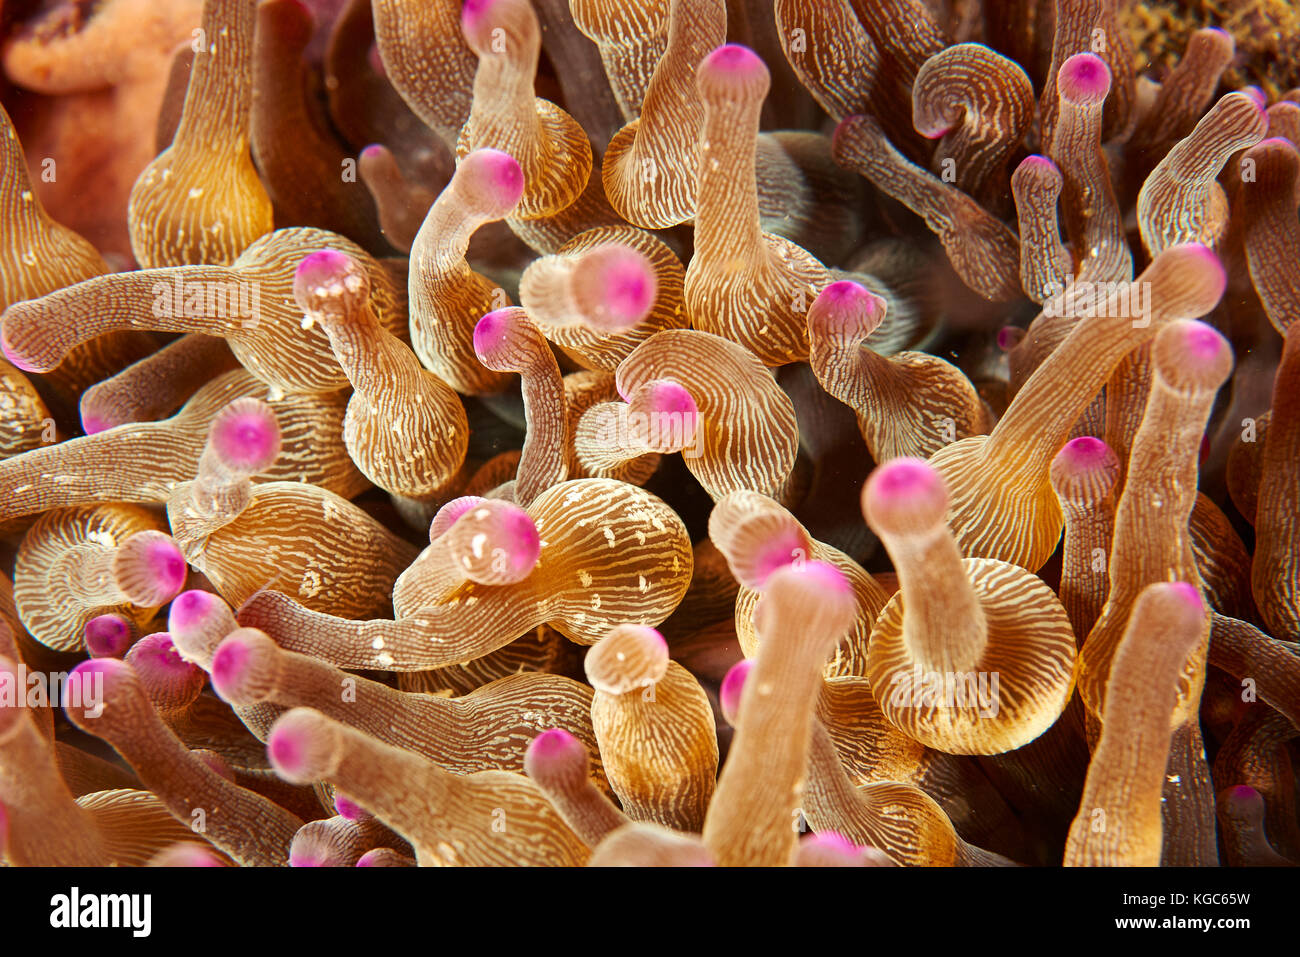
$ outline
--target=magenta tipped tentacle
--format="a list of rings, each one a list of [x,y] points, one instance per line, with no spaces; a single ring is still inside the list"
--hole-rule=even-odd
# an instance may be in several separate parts
[[[198,665],[183,660],[169,633],[157,632],[143,637],[131,647],[124,660],[132,667],[149,697],[161,713],[175,711],[188,706],[199,696],[207,680],[204,672]]]
[[[84,629],[85,647],[87,653],[93,658],[106,657],[119,658],[126,654],[131,646],[135,633],[131,623],[120,615],[109,613],[94,617],[87,622]]]

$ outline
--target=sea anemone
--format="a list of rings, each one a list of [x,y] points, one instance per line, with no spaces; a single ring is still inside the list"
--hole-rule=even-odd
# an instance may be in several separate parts
[[[1300,103],[1294,63],[1270,64],[1260,26],[1295,27],[1275,3],[1126,4],[1107,0],[350,0],[108,0],[6,6],[0,32],[0,863],[21,866],[1279,866],[1300,864],[1295,763],[1300,711]]]

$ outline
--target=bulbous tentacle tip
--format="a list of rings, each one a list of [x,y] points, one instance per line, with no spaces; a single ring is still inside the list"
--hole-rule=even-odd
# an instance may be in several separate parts
[[[656,379],[643,384],[634,391],[628,400],[629,417],[634,421],[638,440],[644,448],[666,454],[693,447],[701,424],[701,413],[693,395],[685,386],[672,379]]]
[[[634,327],[646,317],[654,303],[657,293],[657,278],[652,265],[645,255],[629,247],[613,244],[590,254],[576,279],[580,299],[586,300],[584,314],[590,324],[601,331],[616,332]]]
[[[458,519],[472,508],[488,500],[480,496],[461,496],[446,503],[437,512],[431,521],[429,529],[429,539],[431,543],[435,541],[451,528]]]
[[[949,500],[947,487],[939,473],[924,460],[912,458],[896,458],[882,465],[872,472],[862,491],[862,509],[869,525],[879,532],[899,534],[924,530],[943,522]]]
[[[1206,610],[1206,606],[1199,589],[1193,584],[1186,582],[1172,582],[1167,584],[1169,593],[1181,601],[1191,610],[1198,614],[1203,614]]]
[[[83,432],[87,435],[91,435],[106,431],[120,423],[114,423],[104,419],[97,415],[92,411],[83,408],[80,412],[80,419]]]
[[[169,607],[168,630],[170,634],[185,633],[215,621],[221,612],[229,613],[229,609],[220,597],[211,592],[196,589],[183,592],[174,599]]]
[[[697,67],[696,76],[697,87],[701,96],[707,101],[731,96],[754,97],[765,95],[770,85],[770,76],[768,68],[760,56],[748,47],[738,44],[723,44],[707,54]]]
[[[1066,468],[1082,470],[1089,470],[1118,463],[1118,458],[1112,449],[1103,440],[1090,436],[1081,436],[1067,442],[1058,455]]]
[[[182,658],[170,634],[163,632],[156,632],[143,637],[131,647],[125,659],[146,684],[163,683],[173,687],[196,682],[200,687],[206,678],[202,669]]]
[[[508,365],[509,355],[515,350],[519,337],[519,331],[516,326],[520,315],[519,307],[507,307],[484,314],[476,324],[473,333],[473,347],[478,358],[489,368]]]
[[[357,803],[342,793],[335,792],[333,804],[337,814],[350,821],[360,821],[370,817],[369,813]]]
[[[754,665],[753,659],[745,659],[732,666],[724,676],[719,689],[719,701],[725,720],[733,726],[737,723],[741,699],[745,683]]]
[[[808,311],[808,325],[811,334],[829,336],[856,341],[864,340],[879,326],[885,315],[886,304],[883,298],[871,292],[860,284],[849,280],[841,280],[828,284],[814,300]]]
[[[1263,797],[1258,790],[1251,786],[1242,784],[1229,787],[1220,792],[1222,800],[1234,810],[1249,814],[1253,812],[1262,818],[1265,809]]]
[[[9,362],[23,372],[36,373],[50,371],[50,368],[43,368],[33,360],[29,359],[18,349],[11,344],[7,327],[7,322],[0,329],[0,351]]]
[[[1199,316],[1209,314],[1222,299],[1227,283],[1227,274],[1222,262],[1211,248],[1198,242],[1169,246],[1158,254],[1142,275],[1152,280],[1151,295],[1154,308],[1161,308],[1160,297],[1173,297],[1180,312],[1185,316]]]
[[[1070,57],[1062,63],[1057,76],[1057,85],[1058,93],[1069,101],[1082,104],[1093,104],[1103,102],[1110,91],[1111,81],[1110,70],[1102,59],[1094,54],[1085,52]]]
[[[1226,339],[1211,326],[1201,322],[1186,322],[1177,329],[1180,350],[1192,361],[1199,363],[1210,363],[1226,355],[1230,355],[1230,348]]]
[[[70,672],[64,688],[63,706],[70,719],[77,724],[100,717],[103,713],[106,699],[112,692],[114,686],[133,677],[130,666],[123,661],[113,658],[94,658],[80,663]]]
[[[1157,582],[1143,589],[1134,605],[1134,615],[1141,615],[1141,620],[1165,623],[1178,634],[1192,634],[1204,624],[1208,608],[1197,586],[1188,582]]]
[[[415,862],[391,848],[381,847],[368,851],[357,860],[356,867],[390,867],[413,866]]]
[[[364,305],[370,294],[369,279],[364,269],[354,258],[340,251],[326,248],[310,253],[300,261],[295,271],[293,289],[296,303],[305,313],[316,316],[344,318],[353,314]]]
[[[84,642],[87,653],[93,658],[120,658],[131,648],[133,632],[131,625],[122,617],[116,614],[109,613],[91,618],[85,625],[83,629]]]
[[[486,584],[507,584],[523,581],[536,566],[541,554],[541,538],[534,520],[525,510],[511,503],[497,500],[485,500],[461,515],[447,533],[451,557],[457,568],[470,580]]]
[[[281,449],[281,435],[278,420],[269,406],[257,399],[247,398],[230,403],[214,418],[208,435],[211,447],[220,460],[228,469],[246,475],[252,475],[264,470],[273,464]]]
[[[1276,151],[1288,154],[1295,154],[1299,152],[1295,143],[1284,136],[1270,136],[1262,140],[1253,147],[1250,151]]]
[[[669,379],[656,379],[645,383],[633,393],[628,401],[632,411],[638,411],[647,413],[676,414],[695,416],[699,415],[699,407],[688,388],[675,380]]]
[[[527,5],[519,0],[464,0],[461,12],[462,31],[467,44],[478,56],[506,52],[496,33],[513,16],[521,16],[520,8]]]
[[[569,731],[559,728],[553,728],[542,732],[531,741],[526,752],[526,765],[530,755],[535,760],[561,760],[583,750],[582,744]]]
[[[763,600],[782,601],[806,600],[810,597],[831,607],[856,608],[856,601],[852,587],[842,571],[831,563],[822,561],[801,561],[782,566],[773,571],[767,578],[761,590]]]
[[[1004,326],[997,332],[996,345],[1002,352],[1009,352],[1015,349],[1024,339],[1026,335],[1026,330],[1016,326]]]
[[[707,72],[740,77],[745,77],[765,74],[768,70],[761,57],[748,47],[738,44],[725,44],[712,50],[700,64],[700,70]]]
[[[661,632],[649,626],[628,624],[613,627],[588,652],[584,662],[584,669],[590,684],[598,691],[612,695],[622,695],[654,684],[663,678],[669,666],[669,648]]]
[[[510,154],[496,149],[484,148],[469,153],[461,162],[455,175],[475,197],[478,202],[484,205],[498,218],[508,215],[518,204],[523,195],[525,184],[524,176],[521,166]]]
[[[822,831],[804,837],[800,842],[795,863],[801,866],[835,867],[894,866],[893,861],[881,850],[867,846],[860,846],[834,831]]]
[[[265,697],[266,689],[263,685],[273,676],[277,649],[273,641],[261,631],[249,628],[242,628],[233,632],[224,639],[214,652],[210,672],[213,688],[226,701],[236,705],[255,703]]]
[[[1266,112],[1268,104],[1268,96],[1260,86],[1250,85],[1233,92],[1250,97],[1262,114]]]
[[[144,531],[130,537],[121,546],[114,557],[113,572],[123,592],[132,603],[141,607],[157,607],[172,599],[183,588],[188,572],[188,565],[180,549],[170,536],[158,531]]]
[[[565,729],[553,728],[541,733],[530,742],[525,754],[523,763],[525,774],[544,787],[557,786],[570,786],[585,779],[588,773],[590,760],[585,745]]]
[[[281,716],[272,727],[267,739],[267,753],[272,766],[280,776],[290,783],[305,784],[321,779],[332,771],[336,749],[335,732],[315,712],[305,708],[295,708]]]
[[[1015,173],[1053,176],[1058,180],[1062,177],[1060,171],[1056,163],[1047,156],[1040,154],[1032,154],[1025,156],[1017,166]]]
[[[1161,380],[1169,386],[1181,391],[1204,392],[1218,389],[1231,373],[1233,362],[1232,348],[1225,337],[1207,323],[1191,320],[1178,320],[1163,328],[1157,335],[1152,345],[1152,363]]]

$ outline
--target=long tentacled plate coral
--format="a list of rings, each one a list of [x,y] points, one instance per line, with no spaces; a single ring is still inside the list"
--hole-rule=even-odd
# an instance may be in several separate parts
[[[112,0],[0,6],[0,866],[1300,866],[1300,536],[1300,98],[1294,65],[1262,63],[1260,36],[1293,32],[1269,3],[1226,21],[1219,4],[1061,0]]]

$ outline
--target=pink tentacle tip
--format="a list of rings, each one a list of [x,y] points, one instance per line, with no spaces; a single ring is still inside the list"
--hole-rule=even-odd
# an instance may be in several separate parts
[[[874,504],[885,507],[918,503],[928,500],[946,499],[946,490],[942,479],[937,471],[925,461],[920,459],[903,457],[892,460],[878,467],[869,478],[866,487],[866,495]]]
[[[1217,296],[1221,297],[1227,285],[1227,276],[1225,268],[1221,260],[1211,247],[1198,243],[1187,243],[1168,247],[1157,259],[1167,257],[1174,261],[1195,263],[1198,269],[1202,269],[1217,287]]]
[[[539,532],[533,519],[524,510],[520,509],[507,517],[503,528],[504,540],[497,545],[504,548],[508,565],[517,574],[525,574],[536,566],[541,554],[541,541]]]
[[[739,44],[726,44],[716,48],[705,57],[699,67],[699,72],[706,73],[711,76],[734,77],[741,80],[749,80],[767,76],[768,70],[763,60],[751,49]]]
[[[1097,103],[1103,101],[1109,92],[1111,84],[1111,74],[1104,61],[1093,53],[1079,53],[1069,58],[1061,65],[1057,80],[1058,91],[1069,100],[1084,103]]]
[[[296,294],[300,288],[310,289],[327,282],[335,280],[350,268],[351,260],[347,254],[334,249],[324,248],[313,252],[303,257],[296,268],[294,284]]]
[[[473,344],[476,354],[481,361],[488,361],[496,357],[498,353],[508,346],[514,330],[514,307],[508,307],[485,314],[476,324],[473,335]]]
[[[197,589],[183,592],[174,599],[169,607],[168,630],[173,633],[187,631],[208,621],[213,614],[219,611],[222,601],[213,593]]]
[[[1228,789],[1228,799],[1236,805],[1249,807],[1263,804],[1262,796],[1258,790],[1248,785],[1241,784],[1233,786]]]
[[[1261,112],[1265,112],[1268,105],[1268,98],[1266,93],[1258,85],[1251,85],[1234,92],[1239,92],[1248,96],[1253,100]]]
[[[1199,613],[1203,613],[1206,607],[1200,591],[1196,586],[1186,582],[1173,582],[1168,585],[1169,591]]]
[[[278,422],[268,407],[262,404],[259,408],[243,409],[234,413],[221,413],[213,422],[210,438],[213,447],[220,460],[233,469],[252,474],[263,470],[273,463],[280,451],[281,437]]]
[[[801,589],[812,589],[828,595],[841,596],[851,596],[853,592],[850,584],[842,571],[831,563],[820,561],[805,561],[793,563],[774,572],[765,584],[764,592],[770,591],[774,585],[796,582]]]
[[[625,250],[600,264],[598,280],[603,290],[600,312],[601,325],[611,330],[621,330],[635,326],[647,315],[657,296],[657,279],[647,258],[633,250]]]
[[[94,414],[92,411],[83,409],[80,414],[80,418],[83,432],[87,435],[91,435],[108,430],[117,424],[104,419]]]
[[[803,839],[803,844],[817,846],[836,853],[847,855],[856,855],[862,849],[852,841],[837,832],[828,830],[814,833],[807,836]]]
[[[370,158],[383,155],[388,150],[383,144],[373,143],[364,147],[358,154],[360,158]]]
[[[103,713],[105,694],[110,685],[131,674],[130,666],[119,660],[111,658],[98,658],[81,662],[70,673],[64,687],[63,707],[70,715],[78,714],[86,718],[97,718]]]
[[[1040,154],[1029,154],[1020,163],[1018,168],[1024,168],[1027,170],[1052,170],[1059,171],[1055,163],[1047,156]]]
[[[138,673],[149,673],[175,680],[202,673],[202,669],[182,658],[169,633],[158,632],[143,637],[130,649],[128,661]]]
[[[14,349],[9,341],[7,330],[1,330],[0,335],[0,351],[10,363],[23,372],[36,372],[49,371],[41,369],[37,364],[31,363],[23,358],[22,354]]]
[[[1226,339],[1211,326],[1202,322],[1191,321],[1184,323],[1181,332],[1182,345],[1188,359],[1198,364],[1209,364],[1222,357],[1225,352],[1230,349]]]
[[[268,738],[267,744],[268,756],[275,770],[291,780],[300,780],[309,776],[310,768],[309,750],[311,743],[311,729],[299,722],[293,720],[289,715],[276,722]]]
[[[487,199],[507,212],[515,207],[522,197],[525,186],[524,175],[520,164],[509,154],[499,150],[486,148],[477,150],[467,155],[461,164],[458,173],[471,177],[474,186],[487,192]]]
[[[750,659],[745,659],[732,666],[725,675],[719,688],[719,701],[724,717],[730,724],[735,725],[737,718],[744,686],[750,672],[754,666],[754,661]]]
[[[110,613],[94,617],[85,624],[83,631],[85,646],[88,654],[93,658],[119,658],[131,648],[132,628],[125,619],[118,615]]]
[[[439,509],[430,523],[429,534],[430,542],[436,541],[443,534],[462,516],[477,505],[487,500],[482,497],[478,496],[462,496],[448,502]]]
[[[1270,136],[1262,140],[1250,149],[1257,151],[1261,151],[1276,150],[1284,152],[1297,153],[1297,146],[1284,136]],[[1300,109],[1300,104],[1289,104],[1297,109]]]
[[[1102,466],[1118,460],[1113,451],[1103,440],[1090,436],[1081,436],[1070,441],[1064,446],[1059,454],[1071,467],[1079,469],[1088,469]]]
[[[629,401],[630,411],[648,415],[667,416],[680,416],[685,431],[693,433],[700,411],[692,394],[685,386],[672,379],[658,379],[645,383],[632,394]],[[689,441],[692,435],[682,435],[682,441]]]
[[[570,732],[559,728],[554,728],[543,732],[533,739],[528,746],[526,757],[531,760],[554,761],[572,757],[581,753],[583,746]]]
[[[163,850],[151,861],[151,866],[168,867],[224,867],[222,863],[207,847],[191,842],[181,842]]]
[[[216,691],[225,699],[239,683],[248,665],[251,655],[247,644],[238,636],[231,636],[224,640],[214,654],[210,670],[211,680]]]
[[[334,798],[334,806],[338,815],[350,821],[359,821],[370,817],[369,813],[357,803],[341,793],[336,792]]]
[[[465,32],[467,40],[473,44],[474,40],[470,35],[472,33],[477,34],[491,15],[499,0],[464,0],[461,13],[462,28]]]
[[[172,539],[166,538],[148,543],[144,558],[146,566],[160,593],[165,593],[167,601],[176,595],[184,585],[188,572],[188,566],[184,556],[180,549]]]
[[[1004,326],[997,332],[996,345],[1002,352],[1009,352],[1016,348],[1025,338],[1026,330],[1016,326]]]
[[[860,284],[849,280],[841,280],[829,284],[819,293],[809,309],[809,322],[813,327],[832,334],[850,335],[865,338],[879,325],[884,315],[884,301]]]
[[[806,540],[793,528],[781,532],[760,546],[753,566],[754,580],[743,583],[752,588],[761,588],[770,576],[778,570],[807,558]]]

